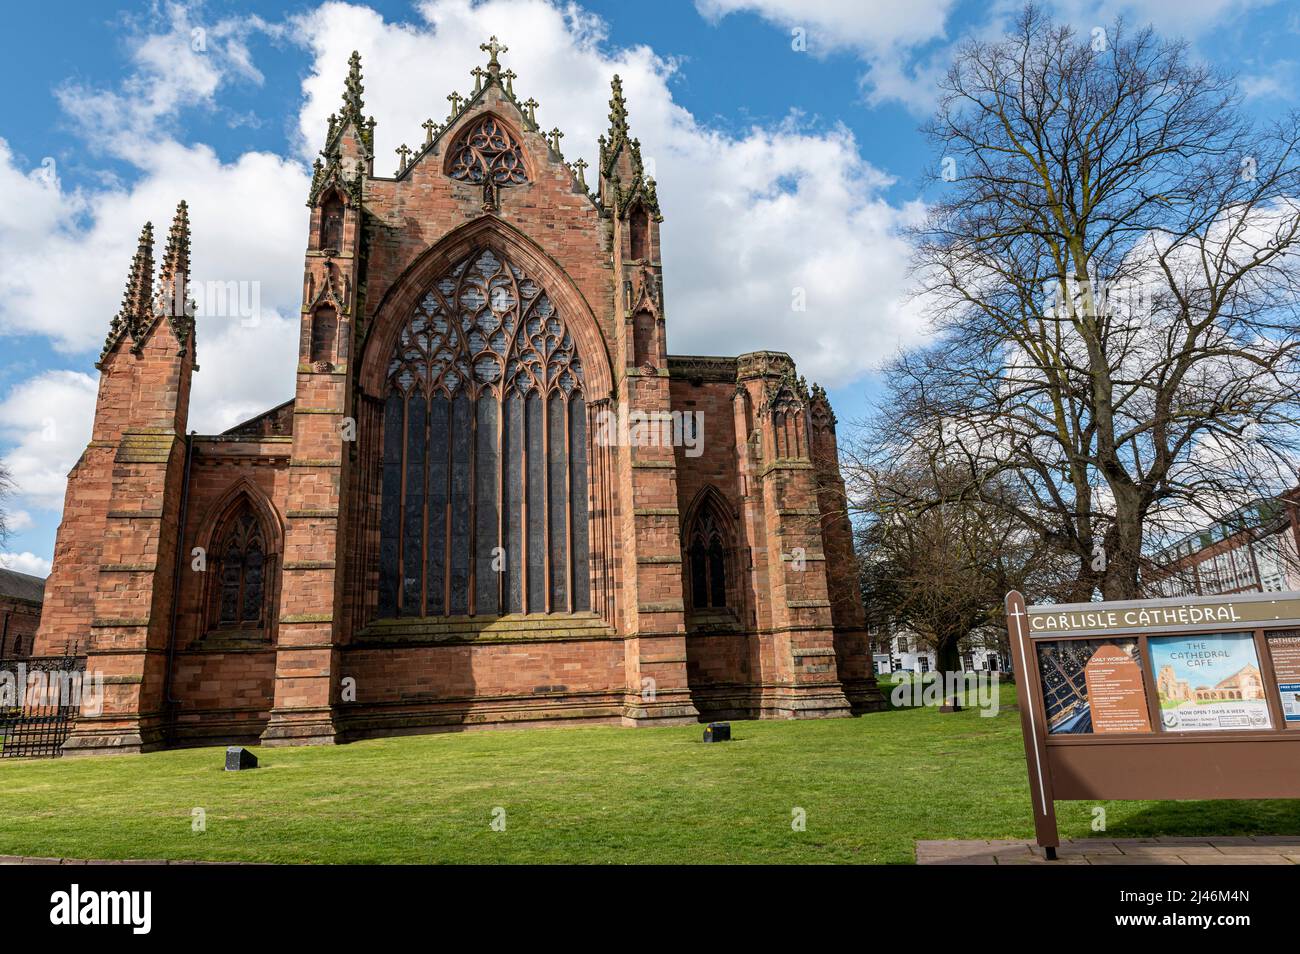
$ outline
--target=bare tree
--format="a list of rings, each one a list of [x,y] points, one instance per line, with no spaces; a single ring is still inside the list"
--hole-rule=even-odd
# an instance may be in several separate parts
[[[1068,560],[1039,535],[1028,530],[1001,498],[1017,491],[1016,485],[1003,477],[1000,486],[986,487],[981,498],[955,494],[966,482],[966,473],[933,467],[925,455],[914,454],[888,469],[853,469],[853,486],[861,493],[856,502],[865,517],[858,530],[864,588],[872,614],[906,628],[936,653],[936,668],[942,672],[958,671],[960,646],[973,636],[994,637],[1001,644],[1003,600],[1009,589],[1020,589],[1038,600],[1059,596],[1060,582],[1071,568]]]
[[[9,470],[4,463],[0,460],[0,545],[8,539],[10,532],[10,528],[6,503],[12,492],[13,488],[12,478]]]
[[[1183,529],[1192,510],[1214,517],[1275,488],[1296,449],[1300,282],[1295,253],[1300,230],[1300,118],[1258,129],[1243,117],[1233,80],[1189,59],[1185,43],[1161,41],[1149,28],[1131,33],[1120,20],[1104,32],[1081,38],[1030,4],[1000,41],[966,43],[942,83],[941,106],[926,130],[937,151],[941,198],[915,236],[920,294],[933,318],[935,335],[927,346],[901,356],[888,372],[894,400],[876,422],[903,455],[921,433],[948,473],[965,475],[950,497],[1002,506],[1055,547],[1074,554],[1077,568],[1073,599],[1138,597],[1143,553]],[[1018,484],[1017,493],[986,497],[1005,477]]]

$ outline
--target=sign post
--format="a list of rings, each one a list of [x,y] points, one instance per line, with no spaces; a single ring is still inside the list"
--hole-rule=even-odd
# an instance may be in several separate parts
[[[1007,625],[1013,656],[1037,842],[1052,860],[1060,843],[1053,801],[1103,799],[1235,799],[1300,797],[1300,728],[1300,592],[1026,607],[1021,593],[1013,591],[1006,598]]]

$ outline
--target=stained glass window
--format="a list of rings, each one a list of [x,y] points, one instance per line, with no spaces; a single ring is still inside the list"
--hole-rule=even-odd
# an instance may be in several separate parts
[[[246,501],[240,505],[223,522],[216,536],[217,543],[213,550],[217,565],[211,568],[217,582],[213,596],[212,623],[219,627],[258,628],[265,624],[269,566],[266,543],[261,523]]]
[[[711,496],[701,503],[694,516],[686,537],[686,557],[692,608],[698,610],[710,608],[723,608],[727,606],[727,581],[728,543],[725,520],[718,512],[718,505]]]
[[[582,394],[583,371],[577,348],[561,314],[539,283],[495,250],[476,250],[432,285],[403,328],[390,360],[384,417],[379,616],[430,616],[583,611],[589,608],[587,521],[587,421]]]

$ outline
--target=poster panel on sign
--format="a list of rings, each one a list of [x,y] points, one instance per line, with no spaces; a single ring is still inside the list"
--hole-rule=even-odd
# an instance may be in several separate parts
[[[1136,640],[1069,639],[1038,644],[1040,679],[1043,690],[1049,734],[1097,734],[1151,731],[1147,711],[1147,701],[1137,657]]]
[[[1171,731],[1258,730],[1271,728],[1269,709],[1253,637],[1249,632],[1197,635],[1151,636],[1148,645],[1158,695],[1163,729]]]
[[[1286,727],[1290,729],[1300,728],[1300,630],[1278,630],[1265,633],[1282,707]]]

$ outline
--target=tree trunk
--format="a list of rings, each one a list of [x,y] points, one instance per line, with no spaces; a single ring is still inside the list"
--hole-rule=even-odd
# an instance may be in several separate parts
[[[949,638],[938,642],[935,647],[936,659],[936,670],[942,674],[948,672],[961,671],[958,638]]]
[[[1106,565],[1100,582],[1103,600],[1130,600],[1140,598],[1139,573],[1142,543],[1142,515],[1139,511],[1136,490],[1125,488],[1115,492],[1116,519],[1106,538]]]
[[[936,656],[936,670],[944,692],[944,704],[941,711],[951,712],[959,710],[960,697],[947,695],[947,673],[960,671],[959,639],[954,636],[937,643],[935,648]]]

